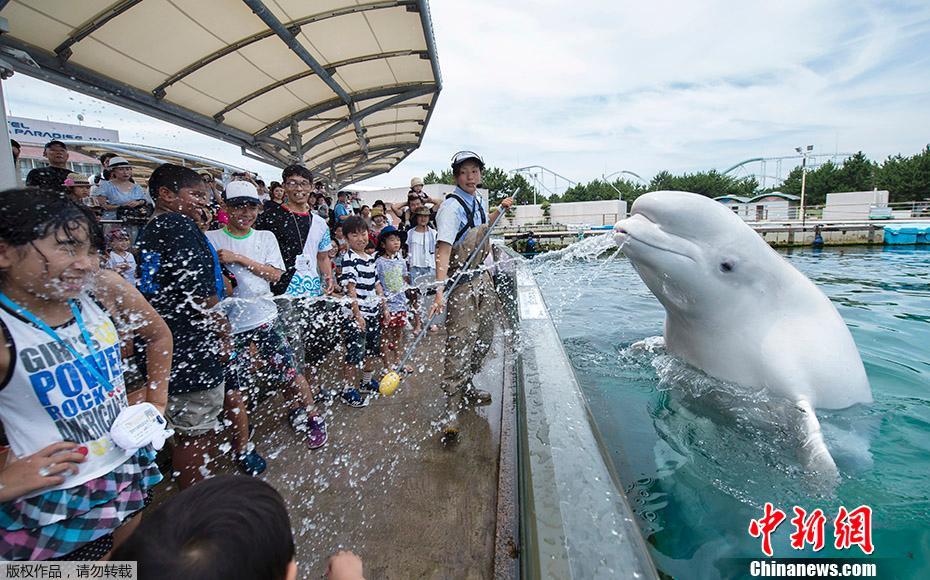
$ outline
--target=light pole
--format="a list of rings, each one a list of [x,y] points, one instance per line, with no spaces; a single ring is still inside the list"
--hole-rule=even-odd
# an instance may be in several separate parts
[[[810,155],[814,145],[807,145],[805,149],[801,147],[796,147],[795,149],[802,157],[802,173],[801,194],[800,207],[802,222],[802,232],[806,223],[805,200],[806,176],[806,162],[808,155]]]

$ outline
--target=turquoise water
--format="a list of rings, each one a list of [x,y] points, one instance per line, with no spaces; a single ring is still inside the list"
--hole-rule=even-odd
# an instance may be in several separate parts
[[[662,335],[664,311],[623,256],[607,261],[549,261],[534,268],[564,344],[660,571],[679,579],[748,577],[748,558],[762,558],[760,540],[748,535],[749,520],[762,517],[762,507],[767,500],[788,514],[771,539],[775,557],[867,558],[878,564],[879,578],[930,578],[930,276],[930,249],[853,249],[785,251],[784,256],[823,290],[845,319],[858,346],[872,386],[875,404],[838,411],[818,412],[830,448],[843,477],[833,492],[799,468],[788,434],[770,424],[757,394],[738,393],[681,363],[644,339]],[[833,548],[833,520],[841,504],[851,510],[863,504],[872,507],[873,554],[867,557],[856,547],[840,551]],[[809,511],[821,507],[827,518],[824,550],[793,550],[788,537],[795,504]]]

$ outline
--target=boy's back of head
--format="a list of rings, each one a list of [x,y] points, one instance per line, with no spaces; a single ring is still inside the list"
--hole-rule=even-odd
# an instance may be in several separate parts
[[[139,580],[194,578],[206,580],[285,580],[294,557],[294,543],[289,518],[283,500],[276,490],[263,481],[248,476],[219,476],[197,484],[170,499],[151,514],[147,513],[133,535],[113,553],[112,560],[137,560]]]

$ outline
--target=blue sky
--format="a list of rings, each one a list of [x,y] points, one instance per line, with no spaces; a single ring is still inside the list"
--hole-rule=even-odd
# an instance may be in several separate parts
[[[797,145],[813,144],[816,152],[863,151],[875,160],[894,154],[914,155],[930,140],[930,1],[820,1],[814,0],[771,3],[706,0],[699,2],[570,2],[551,0],[444,0],[431,3],[444,86],[422,147],[390,173],[365,181],[370,185],[404,185],[411,176],[446,167],[453,151],[468,148],[480,152],[490,164],[506,169],[537,164],[581,182],[624,169],[648,178],[664,168],[674,172],[725,168],[749,157],[789,155]],[[180,149],[257,170],[269,180],[277,171],[242,157],[236,147],[18,74],[3,83],[9,114],[71,122],[81,113],[85,124],[118,129],[124,141]]]

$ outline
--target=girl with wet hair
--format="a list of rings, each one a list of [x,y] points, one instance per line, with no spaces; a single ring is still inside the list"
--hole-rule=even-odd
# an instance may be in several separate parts
[[[0,560],[96,560],[105,556],[114,544],[128,537],[137,522],[132,518],[147,505],[151,488],[161,480],[152,446],[123,450],[110,437],[111,425],[128,404],[121,360],[119,329],[130,327],[148,351],[146,400],[164,413],[173,341],[167,327],[137,291],[115,272],[100,270],[102,236],[92,212],[55,192],[16,189],[0,192],[0,421],[9,440],[11,457],[0,472]]]

